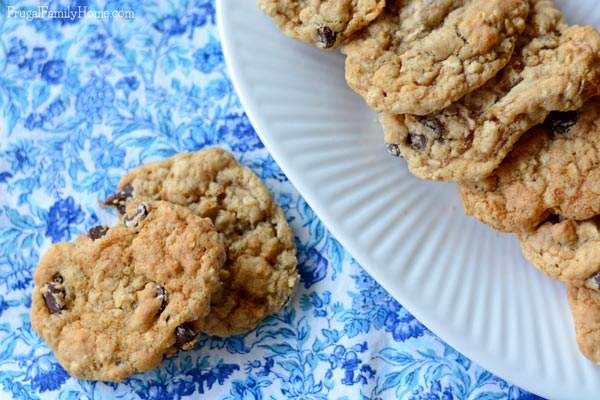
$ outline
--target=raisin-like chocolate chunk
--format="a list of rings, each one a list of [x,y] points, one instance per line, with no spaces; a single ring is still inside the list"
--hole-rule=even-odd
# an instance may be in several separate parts
[[[42,296],[49,312],[51,314],[59,313],[66,308],[66,292],[63,285],[64,278],[59,274],[55,274],[53,278],[52,282],[47,283],[42,289]]]
[[[64,282],[64,278],[59,273],[55,273],[53,277],[53,282],[57,284],[62,284]]]
[[[121,188],[116,192],[107,198],[104,203],[107,206],[116,208],[120,214],[125,214],[126,210],[126,204],[127,200],[133,197],[133,192],[134,190],[132,184],[127,184]]]
[[[317,28],[317,33],[319,37],[319,41],[323,44],[323,48],[330,48],[335,45],[337,34],[337,33],[333,31],[330,27],[326,26],[322,26],[322,27]]]
[[[193,342],[198,334],[195,329],[193,323],[187,322],[176,327],[175,330],[176,346],[184,350],[189,350],[194,346],[190,346],[190,342]]]
[[[161,285],[157,285],[156,292],[156,296],[160,299],[161,303],[160,307],[157,314],[160,314],[165,308],[168,302],[168,294],[165,288]]]
[[[428,140],[426,136],[425,135],[415,134],[409,133],[407,139],[407,143],[413,150],[420,151],[424,150],[426,148]]]
[[[129,215],[125,216],[124,221],[124,225],[129,228],[134,228],[138,226],[148,214],[149,212],[147,207],[144,203],[140,203],[133,215]]]
[[[387,149],[390,154],[396,157],[401,157],[401,155],[400,148],[398,144],[387,144]]]
[[[577,111],[571,111],[567,112],[551,112],[546,119],[544,123],[553,133],[560,134],[564,134],[568,133],[571,128],[577,123],[578,115]]]
[[[420,119],[420,123],[426,127],[433,133],[432,137],[436,138],[434,139],[438,139],[442,138],[444,131],[444,126],[437,119],[430,117],[425,117]]]
[[[597,272],[588,279],[585,282],[585,286],[593,290],[599,291],[600,289],[600,272]]]
[[[96,240],[104,236],[105,236],[109,229],[107,226],[103,225],[97,225],[99,226],[92,227],[88,232],[88,237],[93,240]]]

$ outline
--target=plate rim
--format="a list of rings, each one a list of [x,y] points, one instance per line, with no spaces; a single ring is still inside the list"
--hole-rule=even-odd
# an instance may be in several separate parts
[[[226,6],[223,4],[229,0],[216,0],[216,15],[218,32],[228,74],[240,102],[254,129],[273,158],[299,193],[335,238],[369,275],[428,329],[442,340],[459,352],[463,354],[482,368],[507,381],[529,392],[545,398],[563,399],[585,396],[585,391],[573,392],[571,387],[567,388],[559,382],[545,382],[536,384],[528,375],[520,374],[499,365],[494,361],[494,357],[482,350],[476,345],[462,339],[442,324],[427,318],[427,312],[415,301],[408,296],[402,296],[399,291],[386,284],[386,280],[381,270],[370,266],[369,256],[352,244],[352,239],[345,234],[341,225],[336,224],[332,215],[328,212],[327,207],[318,200],[316,195],[303,181],[282,155],[283,151],[276,141],[272,140],[272,136],[264,133],[267,129],[264,122],[249,95],[250,90],[238,72],[241,68],[234,54],[233,38],[226,28]]]

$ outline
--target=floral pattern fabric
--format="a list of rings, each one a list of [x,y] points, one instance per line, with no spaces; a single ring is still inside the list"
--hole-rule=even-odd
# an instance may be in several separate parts
[[[88,399],[113,398],[176,399],[201,395],[214,399],[445,399],[527,399],[536,398],[484,370],[441,341],[371,279],[329,233],[275,163],[255,133],[238,100],[227,74],[215,24],[215,4],[212,0],[126,1],[51,0],[45,3],[49,11],[58,12],[82,7],[101,11],[132,10],[135,18],[26,18],[37,9],[38,3],[0,2],[0,120],[0,397],[22,399]],[[79,381],[69,377],[40,338],[32,331],[28,311],[31,302],[32,274],[38,259],[51,243],[66,241],[100,223],[113,224],[117,218],[97,202],[112,192],[124,171],[143,163],[208,146],[224,146],[264,179],[284,209],[295,232],[302,285],[288,308],[245,335],[224,339],[202,337],[196,349],[167,358],[159,369],[132,377],[119,384]]]

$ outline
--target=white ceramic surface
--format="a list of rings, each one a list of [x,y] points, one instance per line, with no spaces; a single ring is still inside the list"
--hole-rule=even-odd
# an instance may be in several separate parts
[[[428,327],[451,345],[492,372],[534,393],[550,398],[583,399],[600,397],[600,369],[581,356],[576,346],[571,318],[562,285],[552,281],[527,264],[520,253],[517,241],[513,237],[496,233],[473,219],[464,217],[455,185],[419,181],[411,176],[402,162],[388,155],[382,143],[382,134],[374,113],[344,83],[343,56],[336,52],[324,52],[284,37],[258,9],[253,0],[217,0],[218,23],[225,55],[234,85],[253,125],[276,161],[334,235],[374,278]],[[600,25],[600,3],[595,0],[564,0],[557,2],[572,23]]]

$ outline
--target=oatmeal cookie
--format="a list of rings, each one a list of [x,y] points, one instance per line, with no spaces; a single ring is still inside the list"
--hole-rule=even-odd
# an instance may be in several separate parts
[[[592,99],[581,110],[562,113],[552,112],[544,124],[532,129],[518,142],[513,150],[493,174],[482,181],[461,184],[461,195],[466,214],[477,217],[483,222],[500,231],[510,232],[529,231],[534,229],[551,214],[565,219],[586,220],[600,213],[600,99]]]
[[[584,287],[569,285],[567,291],[567,295],[571,308],[574,323],[577,342],[582,354],[595,363],[600,365],[600,292]]]
[[[381,14],[385,6],[385,0],[258,0],[258,4],[264,13],[271,17],[285,35],[314,45],[322,49],[333,49],[346,41],[356,32],[364,28]]]
[[[521,244],[521,248],[525,258],[540,270],[549,276],[557,280],[578,285],[584,285],[592,289],[597,290],[600,283],[600,217],[595,217],[584,221],[562,220],[557,217],[545,222],[533,231],[518,234]]]
[[[579,109],[590,98],[598,94],[600,89],[600,34],[592,27],[566,26],[559,11],[548,0],[532,1],[532,9],[526,31],[510,63],[495,78],[479,89],[439,112],[423,116],[383,114],[380,119],[385,131],[385,139],[391,154],[404,156],[412,173],[419,178],[452,181],[472,181],[482,179],[490,175],[502,161],[520,137],[531,128],[543,122],[551,111],[571,111]]]
[[[117,206],[133,201],[163,200],[187,207],[199,216],[211,218],[217,230],[223,235],[227,251],[227,260],[222,270],[224,289],[213,301],[211,312],[202,329],[210,335],[229,336],[249,331],[267,316],[280,310],[292,295],[298,283],[296,252],[293,235],[281,208],[277,205],[261,180],[249,169],[239,164],[231,154],[220,148],[209,148],[193,153],[183,153],[159,162],[141,166],[127,173],[120,181],[117,193],[108,199],[107,204]]]
[[[102,227],[93,228],[88,235],[78,237],[74,243],[62,243],[54,245],[45,253],[35,271],[31,310],[31,325],[53,350],[61,365],[73,376],[80,379],[118,381],[132,374],[149,370],[157,366],[166,352],[173,347],[186,349],[199,332],[189,329],[195,321],[205,319],[209,312],[212,297],[220,288],[219,272],[225,260],[225,248],[221,237],[210,220],[193,214],[189,209],[165,202],[149,202],[138,206],[133,214],[126,216],[123,223],[112,228]]]
[[[509,62],[519,35],[523,32],[529,9],[529,0],[398,0],[389,4],[383,14],[355,39],[343,47],[342,51],[346,56],[346,79],[351,88],[363,97],[375,111],[405,114],[425,115],[442,109],[479,87],[492,78]]]

